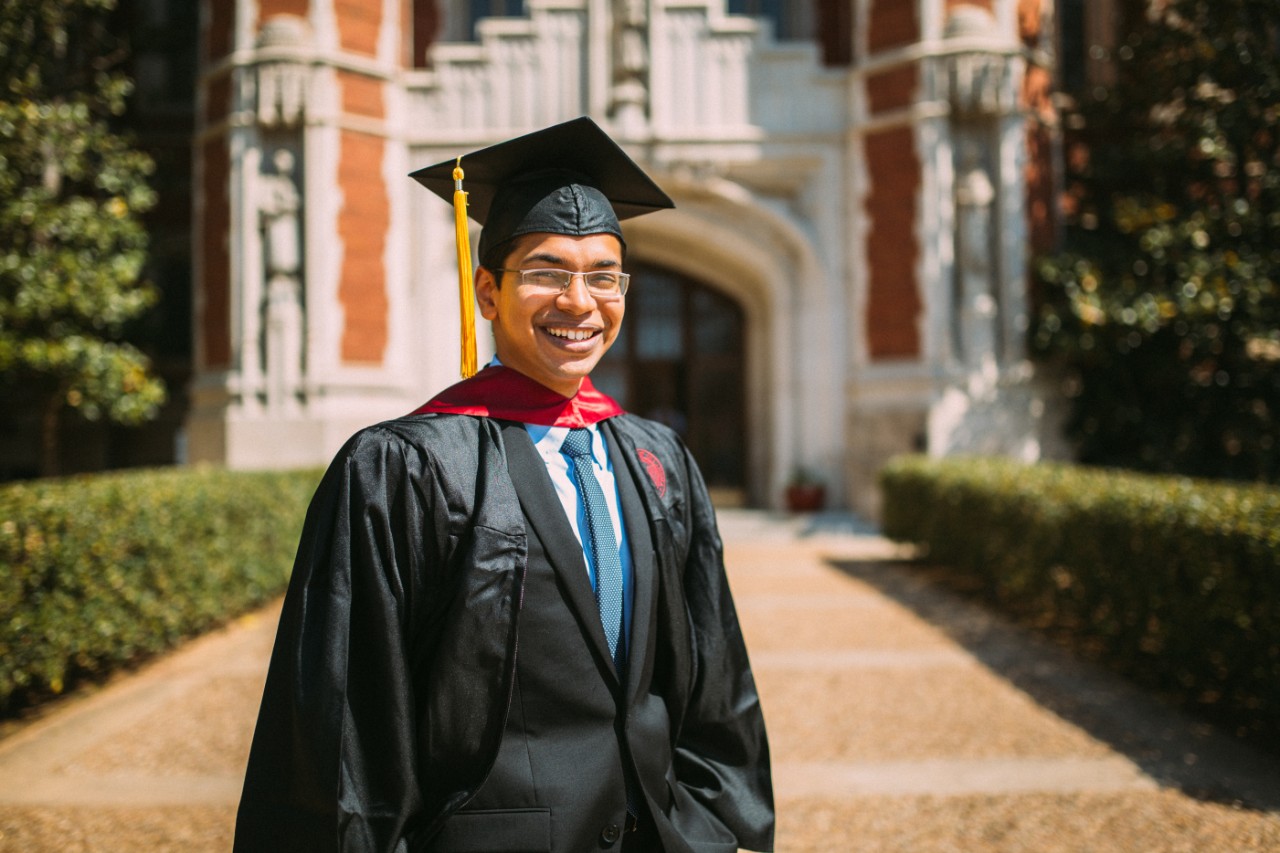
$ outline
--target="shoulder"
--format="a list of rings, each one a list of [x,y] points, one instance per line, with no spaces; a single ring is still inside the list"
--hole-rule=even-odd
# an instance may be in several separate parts
[[[624,453],[634,453],[635,459],[664,500],[677,503],[686,491],[691,474],[696,477],[696,466],[678,434],[671,428],[661,423],[628,413],[609,419],[620,440]]]
[[[387,471],[432,469],[438,471],[473,471],[485,447],[498,441],[499,426],[489,419],[460,415],[408,415],[368,426],[356,432],[339,452],[334,461],[357,469],[380,468]]]
[[[483,417],[451,415],[411,415],[368,426],[354,434],[337,454],[322,481],[321,490],[326,499],[353,506],[357,503],[385,506],[396,513],[424,511],[433,513],[441,525],[463,518],[470,525],[513,531],[518,527],[511,508],[519,506],[507,469],[502,437],[503,423]]]
[[[639,446],[643,446],[655,451],[659,450],[667,454],[682,455],[684,451],[684,445],[676,432],[664,424],[629,413],[625,413],[612,418],[608,421],[623,435],[627,436]]]
[[[374,441],[396,441],[428,447],[440,442],[475,440],[498,429],[497,422],[485,417],[456,414],[434,414],[429,413],[407,415],[377,423],[360,431],[355,436]]]
[[[609,420],[618,434],[636,447],[638,456],[644,461],[653,458],[660,460],[666,468],[684,469],[689,463],[688,453],[682,440],[674,430],[664,424],[629,413],[625,413]]]

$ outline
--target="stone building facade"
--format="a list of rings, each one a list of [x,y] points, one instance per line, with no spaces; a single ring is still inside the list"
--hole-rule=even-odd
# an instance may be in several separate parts
[[[1057,130],[1051,98],[1056,14],[1049,0],[823,0],[748,4],[738,0],[547,0],[481,4],[452,0],[202,0],[195,156],[195,360],[186,442],[190,459],[248,467],[323,464],[356,428],[407,411],[457,378],[458,324],[452,211],[405,176],[410,170],[549,124],[587,113],[607,128],[674,198],[678,208],[624,224],[636,284],[628,298],[627,330],[599,372],[598,384],[634,411],[667,420],[683,432],[723,501],[773,507],[801,468],[825,481],[830,502],[875,514],[875,472],[892,455],[906,451],[1006,453],[1029,459],[1056,453],[1054,393],[1027,362],[1028,266],[1033,253],[1052,245]],[[487,330],[480,328],[481,360],[492,351]]]

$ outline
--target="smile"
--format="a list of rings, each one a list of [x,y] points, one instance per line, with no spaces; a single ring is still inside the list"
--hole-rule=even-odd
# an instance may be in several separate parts
[[[583,341],[593,337],[600,333],[598,330],[567,328],[559,328],[549,327],[544,330],[552,336],[572,341]]]

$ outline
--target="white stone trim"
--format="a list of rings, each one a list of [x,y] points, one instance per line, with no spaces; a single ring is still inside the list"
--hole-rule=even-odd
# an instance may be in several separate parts
[[[843,495],[840,476],[842,407],[836,398],[844,384],[844,365],[830,354],[839,351],[840,305],[831,306],[832,277],[819,258],[809,234],[796,219],[764,203],[741,185],[715,178],[688,179],[673,174],[659,179],[677,201],[677,210],[633,220],[624,227],[634,258],[656,263],[692,277],[732,296],[743,308],[747,324],[747,413],[749,434],[748,491],[755,504],[779,506],[783,487],[799,463],[829,472],[833,498]],[[805,319],[823,315],[823,321]]]
[[[366,55],[317,45],[273,45],[259,48],[253,47],[237,49],[206,67],[200,75],[202,80],[211,81],[231,73],[236,69],[271,62],[288,62],[335,68],[388,81],[396,80],[410,72],[403,72],[394,65]],[[418,69],[415,74],[428,73]]]
[[[915,236],[920,249],[916,271],[922,307],[918,322],[921,362],[944,367],[953,360],[952,309],[952,289],[955,272],[954,244],[951,236],[954,232],[955,214],[952,188],[954,184],[954,157],[949,122],[940,114],[915,124],[914,138],[921,169]]]
[[[259,3],[255,0],[236,0],[237,4],[235,15],[233,42],[233,46],[236,51],[243,49],[251,48],[256,40],[258,19],[260,11]],[[214,3],[225,2],[227,0],[210,0]]]
[[[849,69],[854,75],[862,77],[878,74],[899,66],[908,65],[958,54],[974,52],[1014,56],[1025,53],[1026,49],[1019,42],[1003,38],[967,37],[959,37],[920,42],[879,52]]]
[[[304,175],[307,216],[306,220],[308,352],[307,359],[308,399],[319,399],[335,373],[340,356],[341,335],[344,319],[338,291],[345,248],[339,236],[339,219],[344,199],[338,180],[341,146],[341,130],[335,126],[315,124],[306,126],[303,142],[306,166]],[[317,74],[316,92],[327,92],[330,100],[338,98],[336,74],[330,69],[322,69]],[[332,104],[319,104],[320,111],[332,108]]]
[[[402,17],[402,5],[412,0],[382,0],[381,24],[377,40],[376,55],[377,61],[381,64],[397,69],[403,67],[402,59],[406,52],[403,48],[405,39],[412,40],[412,31],[403,34],[401,29]]]
[[[1027,62],[1041,55],[1020,45],[1014,0],[995,0],[998,36],[945,38],[945,0],[915,0],[922,41],[868,55],[870,0],[856,0],[852,66],[826,70],[814,43],[779,43],[752,18],[726,14],[724,0],[650,0],[648,18],[647,117],[633,99],[625,127],[610,118],[614,42],[612,0],[529,0],[527,17],[484,21],[475,44],[435,44],[432,69],[401,68],[402,24],[399,0],[385,0],[376,58],[342,50],[332,0],[313,0],[308,17],[315,43],[254,48],[258,0],[237,0],[235,50],[202,71],[199,97],[222,78],[234,83],[230,115],[205,125],[203,103],[197,116],[198,142],[223,138],[231,149],[233,366],[229,371],[199,371],[193,385],[192,450],[214,446],[234,465],[269,463],[255,429],[315,454],[330,454],[357,426],[407,410],[457,379],[458,309],[452,215],[448,205],[406,179],[407,171],[577,114],[593,114],[676,198],[679,209],[624,224],[632,258],[669,267],[733,296],[745,316],[749,490],[754,503],[778,507],[783,486],[798,462],[830,472],[830,498],[837,505],[859,500],[883,454],[907,448],[946,392],[966,384],[950,355],[954,167],[948,92],[936,77],[951,56],[971,52],[999,55],[1012,66],[1015,92]],[[308,337],[308,419],[278,424],[237,405],[236,396],[255,387],[251,304],[262,253],[252,201],[263,137],[244,86],[260,63],[297,62],[311,70],[314,83],[302,126]],[[919,358],[870,362],[866,316],[869,282],[866,135],[910,126],[920,168],[916,214]],[[388,305],[387,347],[380,366],[341,363],[342,307],[338,297],[345,248],[337,232],[343,201],[338,177],[343,132],[362,133],[384,141],[383,173],[391,215],[383,257]],[[1026,118],[1012,111],[998,119],[1000,314],[1011,322],[1023,314],[1027,227],[1023,214]],[[866,82],[874,75],[912,64],[920,68],[919,88],[902,108],[869,115]],[[337,78],[341,71],[365,76],[384,85],[386,120],[343,114]],[[1023,370],[1018,348],[1008,347],[997,390],[1011,388]],[[487,324],[477,319],[481,362],[493,352]],[[946,421],[939,409],[937,447],[947,446]],[[197,353],[205,349],[201,322],[196,323]],[[1021,329],[1003,339],[1021,342]]]

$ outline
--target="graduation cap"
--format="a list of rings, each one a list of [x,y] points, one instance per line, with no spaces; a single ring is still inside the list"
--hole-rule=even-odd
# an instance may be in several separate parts
[[[478,251],[483,261],[495,247],[528,233],[548,233],[574,236],[607,233],[623,239],[618,221],[673,206],[673,202],[591,118],[584,116],[412,172],[410,176],[454,206],[459,266],[463,337],[462,373],[465,378],[475,374],[474,299],[467,215],[484,225]]]

